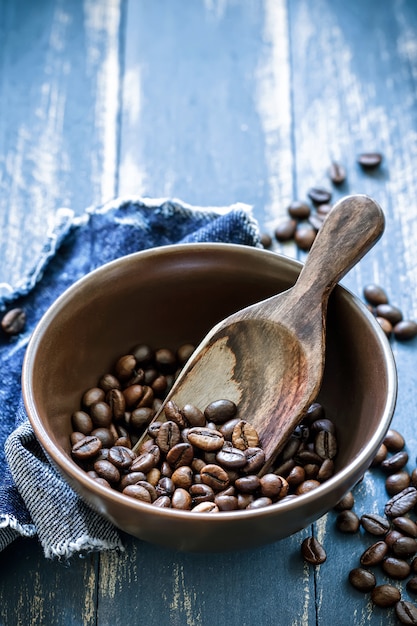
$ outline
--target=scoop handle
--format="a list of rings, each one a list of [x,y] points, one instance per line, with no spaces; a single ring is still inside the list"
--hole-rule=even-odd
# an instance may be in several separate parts
[[[385,225],[385,219],[381,207],[372,199],[365,195],[352,195],[344,198],[337,203],[327,216],[310,250],[305,264],[294,287],[294,292],[302,291],[303,298],[320,299],[322,303],[326,302],[331,291],[336,284],[372,247],[382,235]]]

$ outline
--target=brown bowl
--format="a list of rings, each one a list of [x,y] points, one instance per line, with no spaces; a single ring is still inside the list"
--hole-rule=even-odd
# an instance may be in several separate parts
[[[290,287],[298,276],[302,264],[269,251],[231,244],[185,244],[152,249],[127,256],[99,268],[73,285],[53,304],[37,326],[27,350],[23,368],[23,396],[30,420],[38,439],[62,475],[89,505],[123,530],[144,540],[187,551],[222,551],[252,547],[281,539],[306,527],[333,507],[356,483],[368,468],[388,429],[395,407],[397,387],[396,371],[391,348],[378,324],[360,301],[343,287],[337,286],[329,302],[325,376],[319,398],[336,424],[339,448],[334,476],[310,493],[262,509],[216,513],[198,513],[153,507],[98,484],[76,465],[70,455],[71,414],[78,409],[83,391],[97,384],[98,377],[110,369],[116,358],[138,343],[175,348],[186,342],[198,342],[215,323],[234,311]]]

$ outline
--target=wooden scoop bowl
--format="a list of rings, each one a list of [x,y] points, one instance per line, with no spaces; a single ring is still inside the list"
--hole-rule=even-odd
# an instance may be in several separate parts
[[[323,376],[325,357],[325,322],[328,298],[336,283],[364,256],[380,237],[384,229],[384,218],[381,208],[369,196],[349,196],[337,203],[325,220],[308,255],[306,262],[295,285],[286,291],[236,312],[215,326],[200,344],[186,364],[154,420],[163,420],[164,403],[172,399],[180,408],[190,403],[203,410],[211,401],[228,398],[238,404],[239,416],[252,424],[258,432],[261,444],[265,452],[266,461],[262,472],[267,471],[292,432],[318,394]]]

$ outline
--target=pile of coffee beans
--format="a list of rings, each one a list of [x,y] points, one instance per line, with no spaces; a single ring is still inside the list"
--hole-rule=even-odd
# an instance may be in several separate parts
[[[417,605],[403,597],[402,586],[412,596],[417,595],[417,467],[410,473],[406,468],[409,459],[404,438],[398,431],[390,428],[376,455],[371,469],[384,477],[388,499],[380,512],[365,512],[360,515],[354,511],[355,499],[353,492],[349,492],[335,507],[336,515],[335,525],[340,532],[353,535],[362,532],[370,538],[369,546],[358,555],[358,565],[348,573],[348,580],[355,589],[368,595],[375,606],[386,608],[393,607],[400,624],[417,624]],[[325,549],[315,537],[308,537],[302,542],[301,553],[304,560],[313,565],[320,565],[327,559]]]
[[[384,288],[376,284],[367,284],[363,290],[363,296],[369,308],[385,333],[387,337],[393,336],[396,340],[403,341],[408,340],[417,336],[417,324],[414,320],[404,319],[403,313],[397,306],[393,305],[389,302],[388,296]]]
[[[294,431],[269,474],[258,476],[265,463],[265,456],[255,428],[239,414],[238,407],[227,398],[211,402],[203,411],[189,404],[179,408],[172,400],[166,404],[161,419],[153,420],[180,369],[194,348],[190,343],[173,352],[167,349],[153,350],[147,345],[136,346],[116,361],[113,371],[102,376],[95,387],[86,390],[81,400],[81,407],[72,414],[71,448],[73,460],[95,480],[126,495],[156,506],[187,510],[213,512],[258,508],[311,491],[333,475],[338,448],[335,426],[325,415],[323,405],[316,403],[312,404],[301,423]]]

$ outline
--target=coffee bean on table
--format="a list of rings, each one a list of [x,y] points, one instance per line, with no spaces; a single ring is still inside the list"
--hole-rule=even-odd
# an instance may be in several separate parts
[[[403,490],[399,493],[394,496],[386,503],[385,508],[385,514],[389,517],[395,517],[402,516],[412,510],[417,503],[417,489],[410,486]]]
[[[304,539],[301,546],[301,553],[304,560],[313,565],[319,565],[325,562],[327,558],[326,552],[320,542],[314,537],[311,536]]]
[[[343,165],[338,162],[333,161],[330,166],[328,172],[330,178],[334,185],[338,185],[342,184],[346,179],[346,171]]]
[[[353,493],[350,491],[340,500],[334,508],[335,511],[351,510],[353,507],[355,502]]]
[[[410,602],[404,600],[400,600],[395,606],[396,615],[400,622],[407,625],[413,626],[417,625],[417,606]]]
[[[372,590],[371,595],[371,599],[373,603],[377,606],[382,607],[390,607],[395,605],[399,601],[401,597],[401,593],[395,586],[388,584],[382,584],[377,586]]]
[[[411,477],[405,470],[389,475],[385,481],[385,485],[388,495],[393,496],[401,492],[406,488],[410,486],[411,481]]]
[[[388,304],[388,297],[385,291],[381,286],[374,284],[370,284],[365,286],[363,290],[363,294],[366,301],[370,304],[374,306],[381,304]]]
[[[354,511],[350,510],[342,510],[338,515],[336,519],[336,526],[339,531],[347,534],[351,533],[355,533],[359,530],[360,524],[360,520],[358,516]]]
[[[381,153],[375,152],[366,152],[358,154],[357,159],[358,164],[365,169],[373,169],[377,167],[381,164],[383,158]]]
[[[417,322],[410,320],[402,320],[396,324],[393,328],[393,333],[396,339],[401,341],[402,340],[409,340],[417,336]]]
[[[393,326],[399,322],[403,319],[403,315],[401,310],[399,308],[387,303],[383,303],[376,306],[376,315],[383,318],[387,319]]]
[[[297,221],[294,219],[285,219],[276,226],[274,233],[275,237],[278,242],[285,242],[291,240],[294,236],[296,231],[297,225]]]
[[[297,245],[301,250],[305,251],[309,251],[317,235],[317,231],[315,227],[309,223],[298,226],[294,235],[294,240]]]
[[[414,593],[412,594],[417,594],[417,576],[413,576],[407,581],[406,586],[406,587],[408,591]]]
[[[361,555],[360,560],[361,565],[366,566],[372,566],[376,565],[380,563],[384,560],[388,553],[388,548],[387,544],[383,541],[378,541],[367,548]]]
[[[293,218],[301,220],[309,218],[311,211],[310,207],[307,203],[300,201],[294,201],[287,207],[288,214]]]
[[[24,328],[26,324],[26,314],[24,310],[17,307],[12,309],[5,313],[1,321],[1,328],[6,334],[10,336],[19,334]]]
[[[376,536],[383,536],[387,534],[390,529],[390,524],[389,520],[385,517],[375,514],[365,514],[360,517],[360,522],[363,528],[369,533]]]
[[[406,536],[398,538],[392,545],[391,548],[392,553],[397,557],[406,559],[414,556],[417,552],[417,541],[413,537]]]
[[[332,195],[330,191],[326,189],[319,187],[313,187],[308,190],[307,194],[313,203],[317,205],[324,204],[328,204],[331,200]]]
[[[383,442],[387,449],[391,452],[398,452],[402,450],[405,446],[405,440],[401,433],[394,429],[390,428],[387,432],[384,438]]]
[[[393,557],[389,556],[382,561],[382,568],[385,573],[392,578],[398,580],[403,580],[408,577],[411,571],[410,564],[406,560]]]
[[[376,585],[376,578],[373,572],[363,567],[355,568],[349,572],[349,581],[354,588],[365,593],[371,591]]]
[[[411,518],[407,517],[397,517],[392,520],[392,525],[396,528],[401,532],[413,538],[417,538],[417,524]]]

